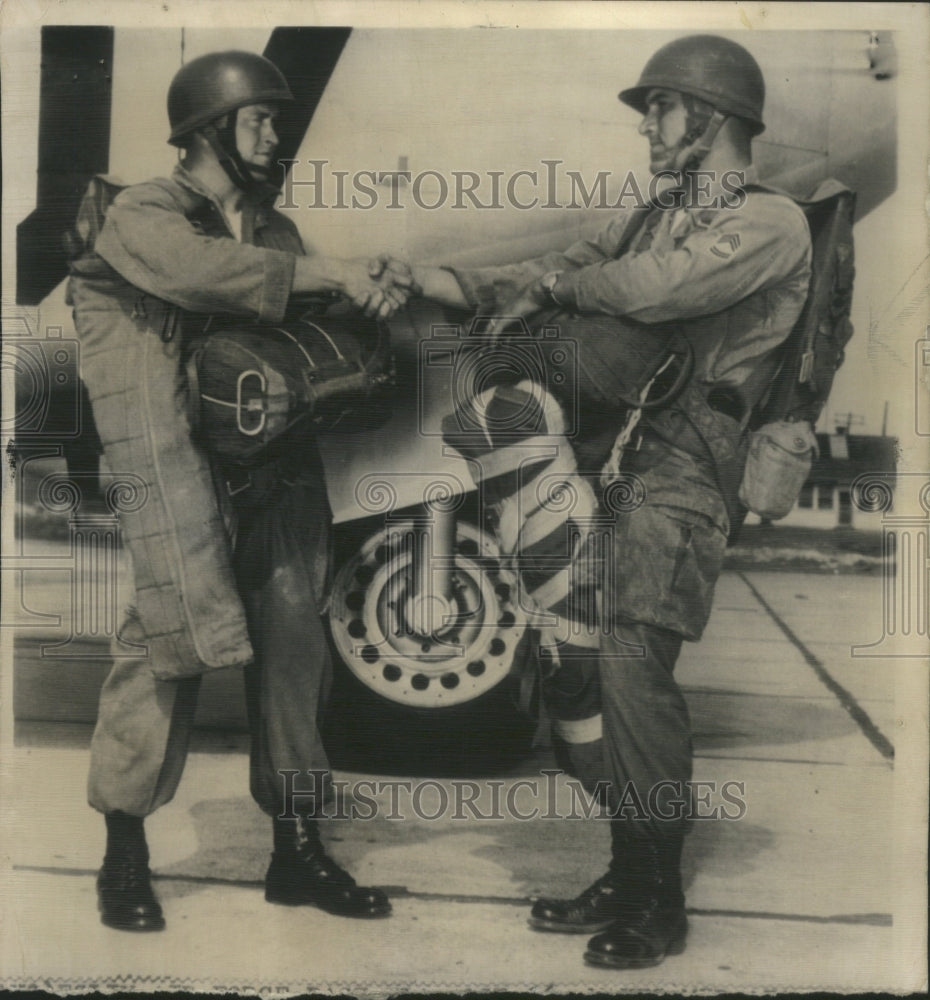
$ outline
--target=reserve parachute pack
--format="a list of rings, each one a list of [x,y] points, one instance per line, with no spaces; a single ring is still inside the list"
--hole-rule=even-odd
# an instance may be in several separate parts
[[[213,322],[209,331],[199,337],[188,363],[188,381],[198,409],[197,433],[209,450],[230,462],[246,465],[260,463],[269,447],[282,439],[295,426],[309,422],[316,429],[353,433],[375,429],[390,418],[393,378],[389,371],[388,331],[384,324],[349,311],[342,315],[321,315],[311,311],[289,318],[279,325],[256,325],[228,319]]]
[[[276,325],[259,324],[234,316],[210,316],[196,331],[186,330],[193,342],[187,365],[192,424],[198,439],[211,451],[228,461],[249,465],[262,462],[267,449],[298,424],[309,422],[318,429],[354,432],[373,430],[390,418],[393,379],[389,334],[385,324],[366,318],[331,298],[311,298]],[[109,206],[126,185],[111,175],[97,175],[91,180],[79,206],[75,226],[63,239],[70,260],[91,258]]]
[[[747,458],[739,488],[739,499],[748,509],[764,519],[773,520],[786,516],[792,509],[809,474],[817,449],[814,427],[828,399],[836,373],[844,359],[845,348],[853,332],[850,316],[854,276],[853,226],[856,194],[833,179],[823,181],[808,199],[794,199],[806,214],[812,241],[812,270],[808,294],[801,315],[779,352],[779,362],[775,374],[749,416],[749,438]]]

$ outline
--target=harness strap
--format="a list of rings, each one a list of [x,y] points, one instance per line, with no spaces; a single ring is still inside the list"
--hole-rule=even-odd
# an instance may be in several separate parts
[[[196,435],[200,429],[201,419],[201,393],[199,377],[199,366],[202,350],[202,346],[194,349],[190,354],[185,365],[187,381],[187,407],[192,436]]]
[[[692,382],[680,395],[677,402],[697,434],[711,455],[717,479],[732,527],[742,522],[745,512],[738,498],[739,487],[743,474],[748,445],[747,418],[737,424],[735,434],[733,422],[712,408],[701,389]]]
[[[606,488],[607,484],[619,475],[623,453],[630,440],[635,429],[641,418],[644,404],[656,380],[670,365],[674,356],[670,354],[662,365],[644,387],[641,392],[639,401],[640,405],[629,410],[624,425],[616,438],[612,447],[610,455],[601,472],[600,479],[602,488]],[[693,351],[691,356],[693,364]]]

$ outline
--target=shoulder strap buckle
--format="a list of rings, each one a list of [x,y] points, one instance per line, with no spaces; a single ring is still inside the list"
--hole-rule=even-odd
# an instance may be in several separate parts
[[[801,358],[798,379],[798,383],[806,383],[810,381],[813,372],[814,362],[814,351],[809,349],[804,351]]]

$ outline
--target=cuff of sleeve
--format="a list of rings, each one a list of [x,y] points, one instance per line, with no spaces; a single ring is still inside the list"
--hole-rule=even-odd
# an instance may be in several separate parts
[[[553,299],[561,306],[568,308],[578,308],[578,284],[579,278],[584,268],[562,271],[552,294]]]
[[[284,316],[292,288],[295,265],[295,257],[291,253],[269,249],[265,251],[265,262],[261,302],[258,318],[260,322],[273,323],[280,322]]]
[[[480,270],[459,269],[449,266],[443,266],[442,270],[448,271],[455,277],[461,288],[464,296],[470,307],[480,314],[489,314],[494,313],[497,299],[495,287],[491,279]]]

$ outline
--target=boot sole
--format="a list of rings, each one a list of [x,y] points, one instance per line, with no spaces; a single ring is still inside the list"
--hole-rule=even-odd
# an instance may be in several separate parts
[[[610,927],[614,921],[614,918],[594,923],[579,925],[566,924],[532,917],[527,920],[530,929],[550,933],[581,934],[596,934]]]
[[[165,930],[166,922],[163,916],[155,918],[137,918],[132,921],[121,921],[117,919],[107,917],[99,900],[97,907],[102,924],[112,929],[136,933],[155,932]]]
[[[589,950],[584,953],[584,959],[587,964],[601,968],[624,969],[638,969],[654,967],[662,963],[667,957],[678,955],[684,952],[686,947],[686,937],[682,936],[671,942],[662,955],[651,958],[628,958],[619,955],[613,956]]]
[[[156,932],[164,930],[166,926],[166,922],[163,918],[159,921],[148,921],[131,923],[127,923],[109,919],[101,915],[101,923],[106,926],[112,929],[137,933]]]

